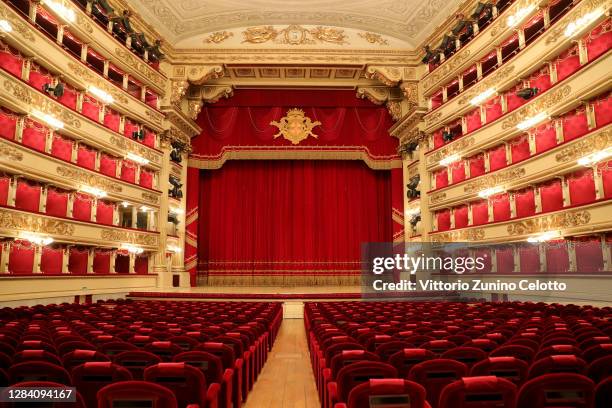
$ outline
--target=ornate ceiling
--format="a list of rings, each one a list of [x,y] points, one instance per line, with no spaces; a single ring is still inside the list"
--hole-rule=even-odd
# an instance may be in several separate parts
[[[346,36],[345,41],[329,42],[323,41],[321,45],[329,47],[381,47],[367,34],[382,34],[382,42],[393,48],[415,48],[450,14],[461,4],[459,0],[254,0],[223,0],[219,1],[197,0],[133,0],[129,3],[175,47],[186,48],[235,47],[237,43],[244,47],[258,45],[249,41],[245,33],[250,28],[261,26],[272,26],[272,30],[281,34],[270,42],[267,46],[285,47],[299,45],[306,46],[314,43],[288,43],[282,39],[283,30],[294,25],[312,30],[319,26],[323,29],[336,29]],[[228,41],[206,41],[215,33],[214,39],[222,38],[226,32]]]

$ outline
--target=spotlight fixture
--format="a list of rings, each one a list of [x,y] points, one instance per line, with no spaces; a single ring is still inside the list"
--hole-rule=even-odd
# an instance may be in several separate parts
[[[475,97],[470,100],[470,104],[477,106],[479,105],[492,96],[496,93],[496,89],[494,88],[488,88],[488,89],[484,91]]]
[[[88,92],[92,94],[94,96],[99,99],[105,104],[111,104],[114,102],[114,98],[108,93],[95,86],[89,86],[88,88]]]
[[[497,187],[488,188],[483,190],[478,193],[478,196],[482,198],[487,198],[495,194],[501,193],[507,191],[501,186],[495,186]]]
[[[559,231],[548,231],[546,232],[535,236],[529,237],[528,237],[527,241],[531,243],[537,243],[549,241],[555,239],[560,238],[562,237]]]
[[[6,20],[2,19],[0,21],[0,33],[9,33],[13,31],[12,25]]]
[[[176,215],[180,215],[184,214],[184,213],[183,209],[176,207],[171,207],[170,209],[169,207],[169,212]]]
[[[564,35],[569,38],[578,33],[603,14],[604,14],[604,9],[600,8],[590,12],[579,18],[569,23],[564,31]]]
[[[529,88],[524,88],[516,92],[516,95],[525,100],[528,100],[532,98],[538,94],[539,90],[539,88],[535,87],[527,87]]]
[[[440,160],[439,164],[442,166],[446,167],[455,162],[459,161],[461,158],[461,156],[457,154],[453,154],[453,155],[448,156],[441,160]]]
[[[420,197],[420,192],[419,188],[420,182],[420,175],[417,175],[410,179],[408,184],[406,185],[407,189],[407,198],[412,199]]]
[[[417,223],[421,221],[421,214],[419,213],[420,214],[416,214],[409,220],[410,224],[413,229],[416,228]]]
[[[48,0],[44,0],[44,4],[48,5],[49,8],[56,14],[66,21],[73,24],[76,20],[76,15],[73,9],[58,1]]]
[[[54,242],[54,239],[50,237],[46,236],[42,236],[34,233],[28,232],[24,232],[19,235],[19,238],[27,241],[31,243],[36,245],[43,246],[49,245]]]
[[[97,198],[103,198],[107,196],[107,192],[101,189],[94,187],[84,185],[86,186],[82,186],[80,190],[83,192],[90,194],[96,197]]]
[[[140,247],[135,246],[130,244],[123,244],[120,248],[120,249],[125,250],[132,254],[142,254],[144,251],[144,249]]]
[[[58,129],[63,129],[64,127],[64,123],[53,116],[45,113],[38,110],[32,110],[31,113],[34,117],[43,121],[51,127],[57,130]]]
[[[123,201],[121,204],[122,207],[125,208],[126,208],[131,205],[129,202]]]
[[[405,216],[406,218],[411,217],[415,215],[420,213],[421,210],[419,205],[412,207],[407,209],[405,212]]]
[[[182,252],[181,248],[175,245],[167,245],[167,251],[175,253],[179,253]]]
[[[583,157],[578,160],[577,163],[582,166],[590,166],[606,159],[612,156],[612,147],[604,149]]]
[[[442,135],[442,137],[445,142],[449,142],[453,140],[454,140],[455,136],[454,132],[450,131],[444,131]]]
[[[54,87],[50,84],[44,84],[42,88],[43,91],[48,94],[56,97],[57,98],[62,97],[64,94],[64,85],[60,82],[58,82]]]
[[[507,22],[507,26],[509,27],[513,27],[520,23],[523,19],[527,17],[533,10],[535,10],[536,6],[535,4],[531,4],[521,9],[520,9],[514,14],[508,17]]]
[[[149,160],[140,156],[130,152],[131,153],[127,153],[126,158],[137,163],[141,165],[145,165],[149,163]]]
[[[140,141],[144,140],[144,131],[145,130],[141,129],[140,130],[132,132],[132,137],[134,140],[138,140]]]
[[[525,130],[530,128],[534,126],[540,122],[548,118],[548,114],[546,112],[542,112],[525,120],[516,125],[517,129],[521,130]]]

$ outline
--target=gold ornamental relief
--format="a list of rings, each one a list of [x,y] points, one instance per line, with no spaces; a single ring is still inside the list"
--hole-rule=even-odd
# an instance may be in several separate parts
[[[101,232],[101,237],[103,240],[127,243],[143,245],[154,246],[158,244],[158,237],[155,235],[146,234],[134,232],[123,231],[108,229],[103,229]]]
[[[357,34],[369,43],[372,44],[387,46],[389,45],[389,41],[382,37],[382,35],[370,32],[361,32]]]
[[[435,193],[430,196],[430,204],[434,205],[439,203],[440,202],[445,200],[447,196],[445,192],[441,192],[439,193]]]
[[[22,161],[23,159],[23,154],[16,149],[8,145],[3,144],[0,144],[0,159],[4,160],[15,161]]]
[[[142,198],[147,201],[154,204],[158,204],[160,196],[156,194],[145,192],[142,193]]]
[[[431,234],[431,242],[437,243],[452,242],[476,241],[484,239],[485,235],[484,229],[480,228],[474,229],[465,229],[439,234]]]
[[[428,164],[432,164],[440,161],[447,156],[449,156],[458,153],[463,150],[475,144],[475,140],[472,136],[467,138],[460,138],[457,142],[450,145],[446,147],[440,149],[428,157]]]
[[[464,187],[464,192],[470,194],[487,188],[491,188],[501,184],[509,182],[513,180],[517,180],[524,176],[526,172],[524,168],[520,167],[504,171],[488,176],[483,177],[476,181],[468,184]]]
[[[122,187],[115,182],[104,178],[98,175],[89,173],[81,170],[59,166],[56,169],[56,173],[67,179],[89,186],[102,189],[108,192],[118,193],[122,191]]]
[[[0,209],[0,228],[12,230],[28,231],[30,232],[52,234],[68,236],[73,236],[75,229],[74,225],[71,225],[66,222],[57,220],[51,218],[47,218]]]
[[[306,117],[304,111],[300,109],[290,109],[285,116],[278,121],[271,121],[270,124],[277,127],[280,131],[273,137],[275,138],[282,136],[293,144],[296,145],[310,136],[317,138],[319,137],[312,132],[314,127],[322,125],[318,120],[313,122],[310,118]]]
[[[573,211],[534,218],[510,224],[507,229],[509,235],[521,235],[537,233],[558,229],[564,229],[589,224],[591,217],[589,211]]]
[[[220,31],[212,33],[203,41],[206,43],[211,43],[218,44],[226,40],[234,35],[234,33],[226,31]]]
[[[521,122],[546,110],[567,99],[570,95],[572,88],[568,85],[567,85],[550,93],[545,94],[541,99],[537,99],[534,103],[526,105],[513,113],[511,113],[507,119],[502,122],[502,129],[504,130],[515,127]]]
[[[576,160],[583,156],[585,156],[607,148],[612,146],[612,127],[609,127],[591,136],[587,136],[570,146],[565,148],[555,155],[555,160],[558,162],[566,162]]]
[[[151,162],[159,163],[160,159],[159,155],[147,148],[129,140],[128,138],[122,137],[111,136],[110,140],[111,144],[120,149],[132,152],[143,157]]]
[[[260,44],[268,42],[273,42],[278,44],[295,45],[310,45],[320,43],[327,43],[339,45],[348,45],[347,36],[342,29],[320,26],[310,29],[295,24],[287,27],[281,30],[277,30],[274,26],[264,26],[250,27],[242,32],[244,38],[243,43]]]

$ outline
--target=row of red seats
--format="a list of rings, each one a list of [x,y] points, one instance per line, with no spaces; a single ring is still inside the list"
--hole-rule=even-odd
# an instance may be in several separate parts
[[[173,391],[181,408],[191,404],[195,407],[239,407],[251,388],[267,357],[267,353],[275,338],[282,316],[280,303],[248,303],[210,302],[205,303],[197,302],[120,302],[85,306],[68,305],[0,310],[3,324],[0,328],[0,385],[15,384],[25,381],[50,381],[58,384],[75,385],[82,397],[82,407],[96,407],[98,391],[106,385],[117,383],[119,388],[128,389],[139,384],[133,380],[155,382]]]
[[[421,389],[428,404],[415,406],[454,407],[516,406],[523,407],[545,407],[543,389],[560,391],[575,388],[576,394],[563,400],[564,407],[592,407],[596,383],[602,384],[599,392],[608,399],[612,372],[612,312],[610,308],[579,307],[574,305],[519,303],[473,304],[446,302],[331,302],[327,303],[307,303],[305,309],[305,324],[308,332],[312,363],[322,404],[326,408],[338,407],[347,402],[349,407],[367,406],[357,401],[374,388],[385,389],[383,378],[390,378],[398,390],[403,386],[413,389]],[[491,396],[477,402],[465,397],[466,387],[474,390],[490,388]],[[540,401],[529,406],[526,401]]]

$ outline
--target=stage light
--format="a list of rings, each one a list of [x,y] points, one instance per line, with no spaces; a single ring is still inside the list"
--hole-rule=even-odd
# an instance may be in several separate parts
[[[507,26],[509,27],[513,27],[517,25],[519,23],[536,8],[536,4],[532,4],[520,9],[514,14],[508,17],[507,22]]]
[[[501,186],[495,186],[497,187],[488,188],[483,190],[478,193],[478,196],[482,198],[487,198],[495,194],[502,193],[500,192],[505,192],[505,189]]]
[[[531,243],[537,243],[549,241],[554,239],[561,238],[561,235],[559,231],[549,231],[535,236],[529,237],[528,237],[527,241]]]
[[[24,232],[19,235],[19,238],[30,242],[35,245],[44,246],[49,245],[54,242],[54,239],[50,237],[46,236],[42,236],[34,233],[28,232]]]
[[[177,246],[173,245],[169,245],[168,244],[167,249],[169,252],[178,253],[182,252],[181,248]]]
[[[488,89],[484,91],[480,94],[470,100],[470,104],[477,106],[479,105],[492,96],[496,93],[496,89],[494,88],[488,88]]]
[[[73,24],[76,20],[76,15],[73,9],[67,6],[60,2],[49,0],[44,0],[44,4],[48,5],[50,9],[51,9],[59,16],[66,21]]]
[[[413,216],[419,214],[421,210],[419,205],[408,208],[405,212],[405,217],[408,218]]]
[[[141,205],[139,209],[144,212],[146,212],[152,210],[151,208],[144,205]]]
[[[460,155],[456,154],[454,154],[449,156],[448,156],[440,161],[439,164],[442,166],[446,167],[453,163],[458,161],[461,159]]]
[[[612,148],[606,148],[608,149],[601,150],[581,158],[577,161],[579,165],[584,166],[590,166],[608,158],[612,156]]]
[[[130,244],[124,244],[119,248],[125,250],[132,254],[142,254],[144,251],[144,249],[140,247],[135,246]]]
[[[576,34],[586,27],[594,21],[604,13],[604,10],[600,8],[592,11],[577,19],[569,23],[564,31],[564,35],[569,38]]]
[[[101,189],[90,186],[82,186],[80,191],[93,195],[97,198],[103,198],[107,196],[107,192]]]
[[[47,84],[43,85],[42,90],[50,95],[54,96],[57,98],[62,97],[64,94],[64,87],[62,83],[59,83],[53,87],[52,84]]]
[[[90,93],[101,100],[104,104],[111,104],[114,102],[114,98],[108,93],[94,86],[89,86],[88,88],[88,92]]]
[[[149,163],[149,160],[142,157],[133,153],[128,153],[126,156],[126,158],[135,162],[141,165],[145,165]]]
[[[525,130],[530,128],[542,121],[548,118],[548,114],[546,112],[542,112],[525,120],[516,125],[517,129],[521,130]]]
[[[64,123],[56,118],[48,114],[42,112],[38,110],[32,110],[31,114],[38,119],[42,120],[43,121],[53,128],[57,130],[58,129],[63,129],[64,127]]]
[[[176,215],[180,215],[184,214],[184,210],[180,208],[176,207],[173,207],[169,209],[169,212]]]
[[[2,19],[1,21],[0,19],[0,32],[5,33],[9,33],[13,31],[12,25],[6,20]]]
[[[134,140],[138,140],[142,141],[144,138],[144,130],[140,130],[132,132],[132,137]]]

